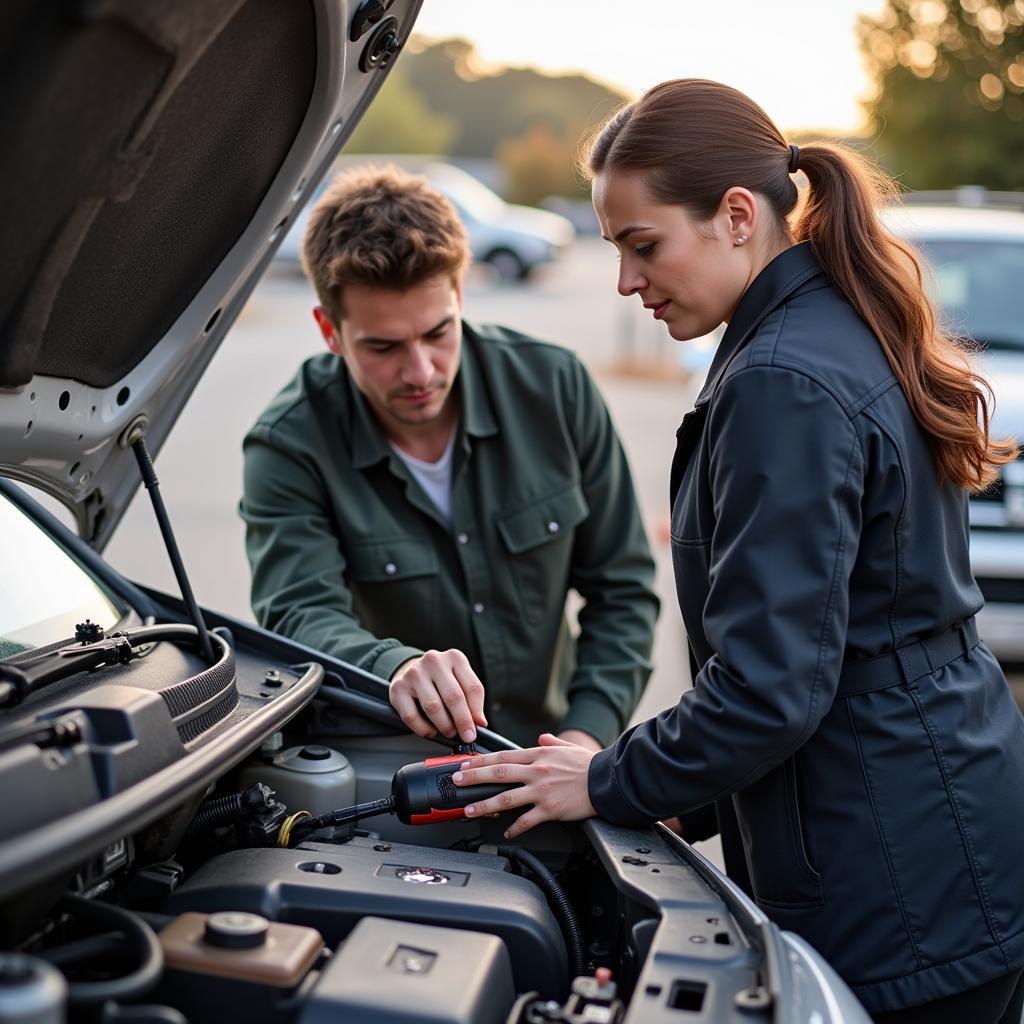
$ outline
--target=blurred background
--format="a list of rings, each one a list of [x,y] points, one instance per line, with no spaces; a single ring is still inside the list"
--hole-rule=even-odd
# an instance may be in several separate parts
[[[469,320],[499,322],[576,349],[600,381],[628,452],[658,560],[663,609],[657,640],[655,676],[637,716],[651,714],[676,701],[689,681],[664,526],[674,430],[687,411],[714,349],[715,337],[680,346],[633,300],[617,296],[615,251],[598,237],[586,186],[574,169],[583,136],[616,108],[666,77],[708,77],[736,86],[758,100],[792,141],[834,137],[862,152],[939,210],[938,246],[947,237],[936,294],[961,332],[974,334],[976,289],[1002,282],[998,325],[986,327],[988,342],[1017,358],[1002,374],[1024,378],[1024,314],[1019,283],[1024,272],[1024,213],[1020,213],[1024,171],[1024,0],[776,0],[734,0],[726,5],[654,0],[632,5],[594,0],[519,0],[511,5],[462,0],[426,0],[414,35],[398,59],[378,98],[346,147],[340,163],[394,161],[425,173],[455,201],[469,228],[477,261],[467,281],[465,314]],[[272,397],[321,344],[312,317],[313,293],[298,269],[299,222],[228,337],[160,456],[157,469],[198,599],[204,604],[249,620],[248,573],[237,506],[241,488],[241,437]],[[1012,474],[976,507],[989,516],[986,537],[999,539],[987,588],[1006,605],[1007,665],[1016,663],[1013,642],[1024,644],[1024,557],[1016,569],[1005,545],[1024,547],[1024,499],[1024,480]],[[106,553],[119,570],[173,592],[176,588],[145,499],[137,498]],[[994,215],[996,220],[953,224],[943,210]],[[905,232],[924,244],[924,234],[912,225]]]

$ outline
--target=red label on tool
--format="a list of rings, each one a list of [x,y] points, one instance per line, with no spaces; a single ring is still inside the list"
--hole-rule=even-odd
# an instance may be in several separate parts
[[[447,810],[436,810],[432,809],[431,813],[423,815],[410,815],[410,824],[419,825],[463,819],[465,819],[464,808],[456,808]]]

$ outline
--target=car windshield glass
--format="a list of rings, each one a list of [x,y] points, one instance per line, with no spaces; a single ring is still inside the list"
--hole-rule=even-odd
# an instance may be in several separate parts
[[[457,167],[446,165],[432,165],[427,170],[427,176],[433,186],[447,195],[463,214],[468,214],[476,220],[484,223],[501,219],[505,206],[504,201],[480,181]]]
[[[0,590],[0,659],[75,636],[75,625],[88,619],[106,629],[112,628],[129,611],[101,587],[73,557],[17,507],[0,494],[0,563],[4,566],[5,584]]]
[[[1024,348],[1024,292],[1021,287],[1024,276],[1024,243],[957,240],[929,240],[920,244],[932,272],[925,277],[932,297],[941,306],[944,326],[955,334],[968,337],[992,348]]]

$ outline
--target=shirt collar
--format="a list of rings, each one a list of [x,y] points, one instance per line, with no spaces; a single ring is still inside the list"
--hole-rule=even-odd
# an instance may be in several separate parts
[[[481,343],[472,328],[463,321],[463,340],[460,366],[455,385],[459,390],[461,401],[461,430],[466,436],[487,437],[498,433],[498,428],[489,394],[475,348]],[[352,462],[355,469],[363,469],[390,456],[390,447],[374,413],[346,370],[345,374],[351,394],[351,410],[350,433],[352,441]]]
[[[731,361],[749,341],[763,320],[805,282],[822,272],[810,242],[803,242],[784,251],[766,265],[743,294],[715,354],[704,385],[694,405],[701,405],[708,400]]]

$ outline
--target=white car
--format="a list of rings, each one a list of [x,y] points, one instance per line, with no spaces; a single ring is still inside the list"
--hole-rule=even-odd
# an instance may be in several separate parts
[[[465,227],[474,260],[491,266],[500,279],[507,281],[525,281],[538,266],[557,260],[575,239],[575,229],[567,218],[549,211],[508,203],[471,174],[451,164],[422,158],[368,155],[345,157],[336,162],[334,171],[363,164],[396,164],[413,173],[421,174],[453,203]],[[301,258],[301,247],[310,209],[328,185],[328,177],[296,220],[276,253],[277,260],[298,264]]]
[[[992,437],[1012,436],[1024,442],[1024,213],[1019,210],[953,205],[959,195],[952,193],[949,205],[941,205],[929,196],[929,205],[911,203],[885,211],[888,227],[920,248],[927,261],[929,285],[947,326],[957,334],[977,342],[983,350],[977,358],[980,372],[988,379],[996,398]],[[1024,661],[1024,463],[1019,460],[1004,467],[998,484],[969,501],[971,566],[987,603],[978,617],[980,634],[1003,664],[1013,665]],[[973,192],[960,198],[978,199]]]

